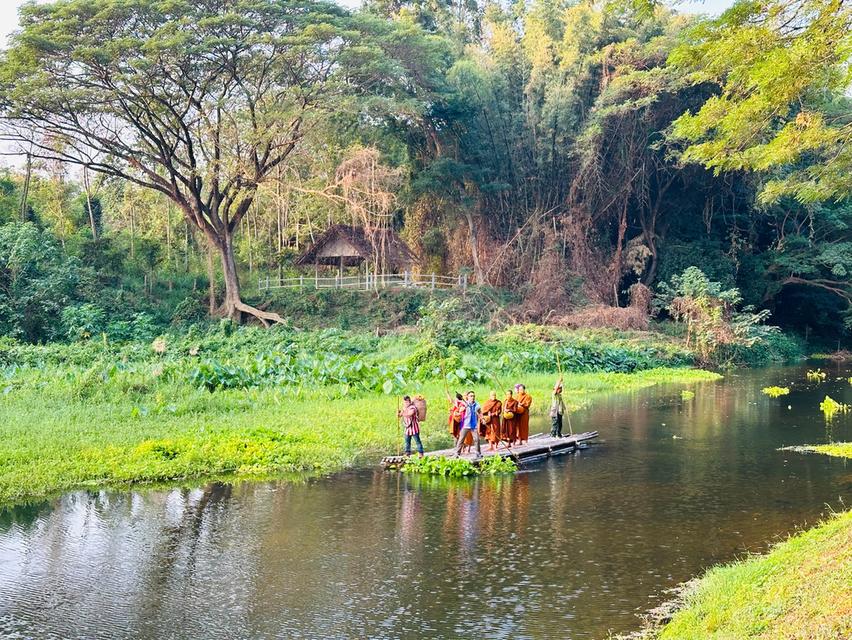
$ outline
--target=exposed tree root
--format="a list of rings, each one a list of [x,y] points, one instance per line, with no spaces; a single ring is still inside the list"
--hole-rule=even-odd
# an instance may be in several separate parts
[[[221,311],[223,316],[228,317],[233,317],[233,311],[241,313],[247,314],[257,319],[267,328],[273,323],[284,324],[285,320],[278,314],[273,312],[264,311],[240,301],[233,302],[233,308],[229,309],[227,305],[223,305]]]

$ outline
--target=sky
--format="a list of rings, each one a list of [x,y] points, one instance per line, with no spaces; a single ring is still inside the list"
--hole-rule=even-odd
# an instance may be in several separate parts
[[[9,34],[18,27],[17,13],[18,7],[27,0],[0,0],[0,47],[4,47]],[[706,0],[702,1],[689,0],[683,2],[678,5],[679,10],[683,12],[718,14],[733,3],[733,0]],[[357,4],[357,0],[341,0],[342,4],[351,5]]]

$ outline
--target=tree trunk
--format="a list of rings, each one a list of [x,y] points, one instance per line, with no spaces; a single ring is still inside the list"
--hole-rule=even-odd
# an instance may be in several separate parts
[[[469,210],[465,210],[465,215],[468,225],[470,233],[470,241],[475,278],[478,285],[485,285],[485,277],[479,260],[478,249],[478,242],[473,217]]]
[[[233,247],[233,235],[225,233],[221,241],[220,250],[220,254],[222,265],[225,289],[225,297],[221,309],[222,316],[228,317],[238,322],[241,322],[241,313],[236,306],[241,302],[240,295],[240,287]]]
[[[88,215],[93,239],[94,241],[98,241],[98,232],[92,206],[91,192],[91,188],[88,171],[88,167],[86,164],[83,168],[84,186],[86,198]]]
[[[216,282],[213,255],[215,245],[211,243],[206,253],[206,258],[208,281],[208,294],[209,312],[210,316],[215,315],[217,309],[216,300]]]
[[[263,325],[268,327],[272,323],[283,323],[284,321],[277,313],[263,311],[245,303],[241,300],[240,286],[233,245],[233,234],[223,231],[220,236],[207,237],[212,249],[219,252],[223,270],[225,289],[225,295],[223,303],[218,310],[218,315],[229,318],[240,324],[243,320],[244,315],[257,318]]]

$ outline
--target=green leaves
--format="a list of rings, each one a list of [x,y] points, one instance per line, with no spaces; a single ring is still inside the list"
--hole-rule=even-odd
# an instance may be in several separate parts
[[[852,105],[846,92],[850,85],[848,62],[852,47],[852,8],[837,0],[771,0],[767,2],[740,2],[716,20],[701,22],[685,35],[682,43],[669,56],[669,65],[681,71],[696,85],[710,83],[718,86],[718,94],[708,98],[696,112],[683,114],[672,124],[672,138],[687,144],[681,159],[702,165],[717,172],[744,170],[766,172],[784,168],[784,176],[771,176],[761,194],[761,202],[774,203],[787,194],[804,203],[842,199],[852,194],[852,129],[849,125]],[[846,116],[828,119],[822,115],[833,108],[840,99]]]

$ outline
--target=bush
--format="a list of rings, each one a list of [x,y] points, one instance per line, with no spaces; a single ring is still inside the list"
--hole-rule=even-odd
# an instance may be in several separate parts
[[[85,341],[104,332],[106,315],[101,308],[89,303],[66,307],[61,314],[61,322],[66,338],[71,341]]]

